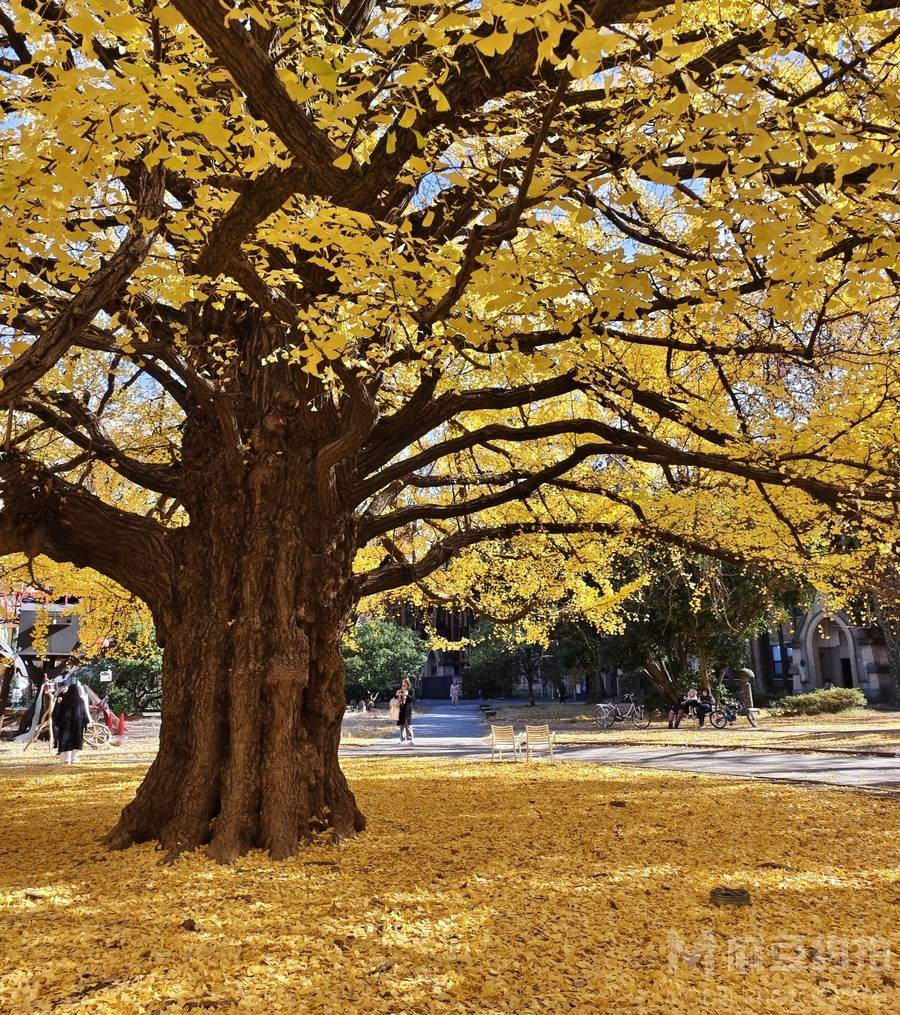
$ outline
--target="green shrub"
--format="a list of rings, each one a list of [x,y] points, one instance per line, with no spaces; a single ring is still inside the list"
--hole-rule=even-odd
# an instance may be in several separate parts
[[[161,654],[157,653],[151,657],[142,659],[124,658],[103,658],[87,665],[80,673],[80,679],[91,687],[100,697],[108,696],[111,710],[117,715],[123,712],[131,716],[146,710],[155,710],[161,708],[161,679],[162,659]],[[100,683],[99,672],[105,669],[112,670],[113,683]]]
[[[815,715],[840,712],[850,709],[867,707],[867,700],[862,692],[855,688],[834,688],[830,690],[820,690],[810,693],[787,696],[779,702],[778,711],[784,715]]]

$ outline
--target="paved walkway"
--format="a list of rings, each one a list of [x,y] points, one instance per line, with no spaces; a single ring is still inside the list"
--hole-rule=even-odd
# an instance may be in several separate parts
[[[412,725],[414,736],[414,744],[399,743],[399,730],[396,726],[390,737],[375,741],[363,747],[347,747],[340,750],[349,755],[367,755],[398,754],[416,756],[459,756],[468,758],[481,757],[489,753],[485,736],[486,731],[476,702],[462,702],[455,707],[447,701],[426,702],[429,711],[422,713],[414,712]]]
[[[563,747],[557,748],[560,758],[567,761],[613,765],[636,765],[649,768],[789,781],[802,781],[859,788],[900,790],[900,757],[877,757],[798,752],[788,752],[678,747]],[[363,747],[342,747],[342,753],[354,756],[385,755],[432,757],[455,757],[467,760],[487,760],[490,756],[477,702],[461,702],[455,709],[449,702],[432,702],[427,713],[414,715],[413,725],[415,741],[412,745],[400,743],[398,733]]]
[[[608,764],[632,764],[644,767],[776,780],[802,781],[867,789],[883,789],[900,790],[900,757],[881,757],[812,753],[794,751],[780,753],[776,750],[759,751],[734,749],[602,747],[562,749],[564,760]]]

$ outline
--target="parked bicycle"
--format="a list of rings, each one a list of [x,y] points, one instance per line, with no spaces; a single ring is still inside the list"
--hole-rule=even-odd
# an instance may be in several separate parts
[[[602,729],[611,729],[616,722],[621,722],[629,719],[636,728],[648,728],[651,720],[649,711],[644,705],[635,704],[633,695],[629,694],[624,696],[624,706],[617,703],[599,703],[595,709],[595,720]]]
[[[752,727],[757,728],[758,722],[755,709],[748,708],[734,699],[725,699],[721,705],[710,714],[710,722],[715,729],[723,729],[728,725],[734,723],[739,716],[745,716]]]

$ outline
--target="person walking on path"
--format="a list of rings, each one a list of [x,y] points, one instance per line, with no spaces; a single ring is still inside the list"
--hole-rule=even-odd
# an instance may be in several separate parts
[[[461,688],[458,676],[454,677],[450,687],[450,696],[453,707],[458,705]]]
[[[411,725],[413,704],[415,697],[408,678],[402,678],[400,687],[395,694],[398,702],[399,712],[397,723],[400,728],[400,739],[402,743],[405,739],[411,745],[414,741]]]
[[[79,759],[79,752],[83,749],[84,731],[90,720],[78,683],[71,683],[57,699],[52,719],[59,758],[62,763],[76,763]]]

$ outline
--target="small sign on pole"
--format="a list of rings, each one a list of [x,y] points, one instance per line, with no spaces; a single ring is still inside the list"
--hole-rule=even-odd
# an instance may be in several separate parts
[[[99,678],[101,683],[108,683],[113,681],[113,674],[111,670],[107,669],[99,672]]]

